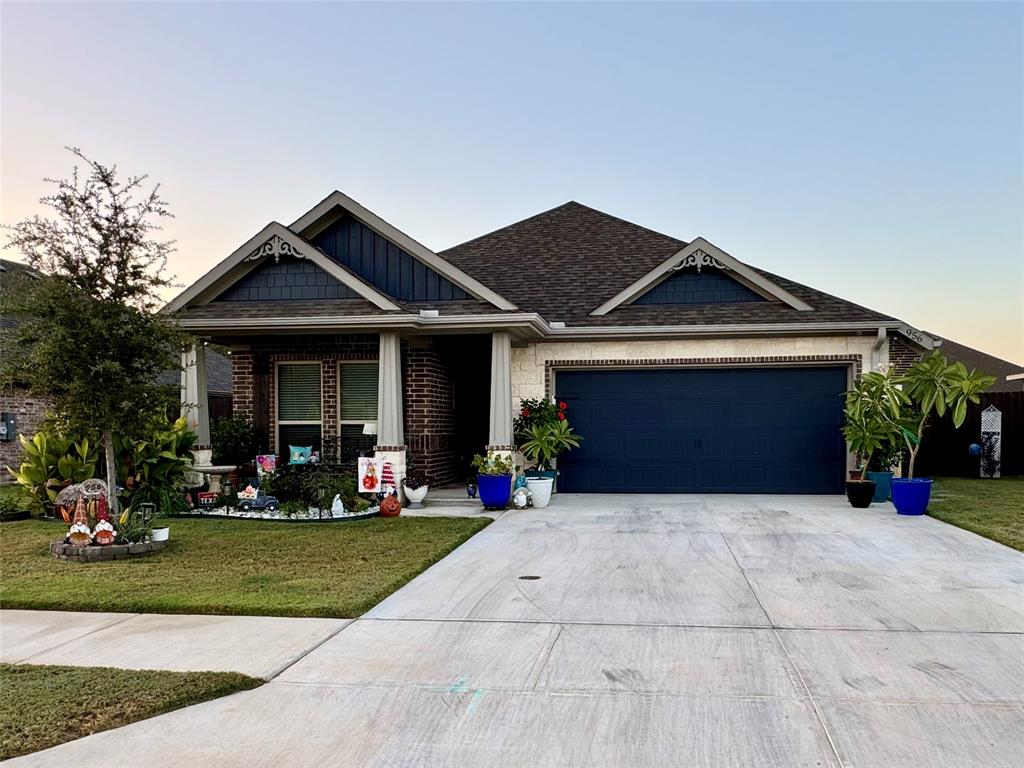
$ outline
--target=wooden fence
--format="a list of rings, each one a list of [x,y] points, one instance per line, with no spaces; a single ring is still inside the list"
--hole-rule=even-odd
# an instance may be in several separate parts
[[[980,429],[981,411],[992,404],[1002,412],[1001,475],[1024,475],[1024,391],[987,393],[982,396],[980,405],[970,407],[965,421],[960,430],[955,430],[948,414],[940,419],[933,417],[926,430],[922,447],[917,460],[915,475],[920,477],[941,476],[979,477],[979,457],[969,455],[969,445],[981,442]]]

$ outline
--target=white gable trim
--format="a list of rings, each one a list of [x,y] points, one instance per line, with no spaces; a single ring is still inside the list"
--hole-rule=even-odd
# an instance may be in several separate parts
[[[310,230],[314,224],[336,207],[341,207],[365,225],[401,248],[476,298],[490,303],[503,310],[516,310],[516,306],[482,283],[462,271],[340,191],[334,191],[325,199],[294,222],[289,228],[305,237],[313,237],[322,229]]]
[[[343,268],[315,247],[278,222],[272,222],[180,294],[165,307],[163,311],[174,312],[191,305],[208,303],[226,290],[268,258],[278,259],[281,255],[307,259],[380,309],[393,311],[402,309],[387,297]]]
[[[813,308],[700,236],[622,291],[590,313],[594,316],[601,316],[622,305],[630,303],[665,279],[679,266],[717,266],[731,272],[744,283],[767,298],[781,301],[799,311],[811,311]]]

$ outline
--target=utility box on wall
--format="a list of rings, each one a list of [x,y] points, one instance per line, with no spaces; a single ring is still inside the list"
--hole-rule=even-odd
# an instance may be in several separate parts
[[[5,442],[12,441],[17,437],[17,431],[16,414],[12,412],[4,412],[0,414],[0,440]]]

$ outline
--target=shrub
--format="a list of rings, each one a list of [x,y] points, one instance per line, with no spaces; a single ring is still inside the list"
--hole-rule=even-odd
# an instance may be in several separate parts
[[[183,493],[185,473],[191,466],[191,450],[197,436],[188,429],[186,420],[183,416],[173,423],[156,429],[153,435],[145,440],[116,440],[117,455],[119,459],[118,478],[125,488],[123,493],[127,505],[133,507],[142,503],[153,503],[159,513],[168,514],[183,511],[187,506]]]
[[[95,446],[86,438],[79,440],[62,435],[52,424],[47,424],[30,439],[19,436],[25,460],[16,471],[8,466],[8,471],[27,492],[39,511],[51,516],[57,496],[64,487],[94,477],[98,456]]]
[[[261,487],[265,492],[278,498],[281,502],[296,501],[308,506],[323,508],[330,506],[335,495],[340,495],[346,507],[353,507],[357,498],[357,479],[354,474],[329,465],[286,465],[276,470],[274,474],[262,481]]]
[[[250,464],[254,461],[257,450],[257,442],[254,426],[244,419],[237,417],[215,419],[211,424],[211,443],[213,451],[213,460],[215,464],[240,466]]]

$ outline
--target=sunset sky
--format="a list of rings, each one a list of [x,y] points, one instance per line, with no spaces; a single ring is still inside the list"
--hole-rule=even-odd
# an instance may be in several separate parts
[[[4,4],[2,8],[0,220],[9,224],[38,211],[44,176],[66,176],[73,162],[64,145],[161,182],[176,217],[166,229],[179,243],[171,265],[181,282],[191,282],[273,219],[287,224],[334,189],[340,189],[436,251],[572,199],[682,239],[704,236],[740,260],[899,317],[909,324],[1024,364],[1024,7],[1020,4],[462,4]]]

